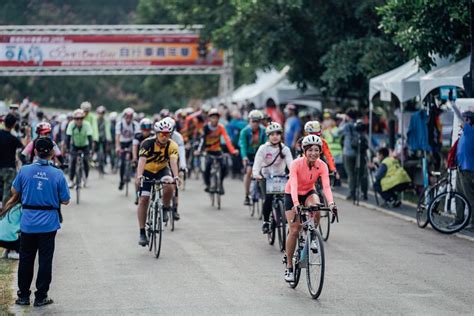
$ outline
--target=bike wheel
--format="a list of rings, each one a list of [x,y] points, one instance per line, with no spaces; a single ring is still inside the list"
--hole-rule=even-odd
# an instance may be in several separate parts
[[[75,186],[76,192],[76,204],[79,204],[80,202],[80,194],[82,178],[82,168],[81,166],[82,162],[80,159],[76,164]]]
[[[428,219],[434,229],[441,233],[452,234],[462,230],[469,222],[471,215],[471,206],[468,200],[461,193],[451,191],[438,194],[428,206]]]
[[[176,210],[176,205],[174,201],[173,200],[173,205],[171,209],[171,214],[168,214],[168,216],[170,223],[170,227],[171,231],[174,231],[175,225],[174,227],[175,223],[174,218],[174,214]]]
[[[329,237],[330,232],[331,218],[331,213],[329,212],[320,212],[320,218],[318,228],[321,235],[324,241],[327,241]],[[327,201],[323,194],[320,194],[320,201],[326,206],[328,205]]]
[[[156,208],[155,209],[155,214],[154,238],[155,236],[154,244],[154,248],[153,246],[155,258],[159,258],[161,249],[162,234],[163,232],[162,228],[163,222],[163,208],[161,205]]]
[[[155,221],[156,221],[154,217],[156,214],[155,210],[154,212],[155,205],[156,204],[152,202],[151,204],[150,202],[147,212],[147,214],[146,231],[148,239],[148,245],[149,251],[152,251],[154,243],[156,239],[155,231],[154,229],[155,225]]]
[[[294,274],[294,280],[293,282],[289,282],[289,286],[292,288],[296,288],[299,282],[301,274],[301,268],[299,264],[294,260],[293,268]],[[299,261],[301,251],[299,250],[299,246],[298,244],[294,254],[294,258],[298,258]]]
[[[324,250],[323,239],[320,234],[318,230],[313,230],[308,233],[307,242],[309,246],[305,246],[307,260],[308,260],[306,269],[307,279],[307,283],[308,289],[310,294],[313,299],[317,299],[320,295],[323,287],[324,281],[325,263]],[[315,249],[311,249],[310,245],[315,243]]]
[[[124,176],[125,188],[125,196],[128,197],[129,193],[129,189],[130,175],[130,171],[131,167],[129,161],[126,161],[125,164],[125,172]]]
[[[284,207],[283,202],[282,200],[279,200],[277,204],[278,227],[278,232],[279,248],[281,252],[284,252],[286,247],[286,238],[287,234],[286,229],[286,220]]]
[[[216,176],[216,191],[217,209],[220,210],[221,208],[221,194],[222,196],[221,187],[221,183],[220,172],[218,172]]]
[[[270,231],[267,235],[269,245],[274,245],[275,240],[277,221],[276,223],[275,217],[273,213],[272,211],[272,213],[270,227]]]
[[[438,183],[434,186],[429,186],[425,188],[420,195],[417,205],[416,214],[417,225],[421,228],[425,228],[429,222],[428,213],[428,208],[431,202],[437,195],[441,193],[446,191],[447,185],[447,179],[443,179]]]

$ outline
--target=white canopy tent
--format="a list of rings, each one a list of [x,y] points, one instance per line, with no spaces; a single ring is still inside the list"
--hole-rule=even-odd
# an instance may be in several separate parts
[[[420,92],[421,100],[424,100],[429,93],[433,90],[440,87],[445,86],[454,86],[458,87],[463,88],[463,76],[469,72],[470,68],[470,56],[469,56],[461,60],[456,63],[440,68],[429,73],[425,75],[420,78]]]

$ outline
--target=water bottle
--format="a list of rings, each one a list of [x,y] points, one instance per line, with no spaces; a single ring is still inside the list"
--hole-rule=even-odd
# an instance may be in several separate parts
[[[300,262],[305,262],[308,249],[308,242],[305,242],[303,249],[300,253]]]

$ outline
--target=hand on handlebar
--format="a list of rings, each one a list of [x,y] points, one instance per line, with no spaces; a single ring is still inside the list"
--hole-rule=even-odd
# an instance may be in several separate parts
[[[331,223],[333,223],[337,220],[338,223],[339,221],[338,216],[338,212],[337,207],[334,202],[330,204],[329,203],[329,207],[334,216],[333,217]]]

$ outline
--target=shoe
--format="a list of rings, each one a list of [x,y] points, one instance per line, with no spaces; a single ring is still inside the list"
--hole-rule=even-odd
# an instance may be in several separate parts
[[[210,191],[209,187],[205,187],[204,191],[207,193],[210,193]]]
[[[86,188],[87,186],[87,181],[88,183],[87,178],[84,178],[83,181],[83,188]]]
[[[7,257],[9,259],[15,260],[19,260],[19,253],[16,251],[9,251]]]
[[[138,195],[137,194],[134,202],[135,205],[138,205],[139,199]]]
[[[270,223],[265,221],[264,223],[263,221],[262,229],[262,233],[264,234],[268,234],[270,231]]]
[[[176,211],[173,212],[173,217],[175,221],[178,221],[180,218],[180,214]]]
[[[294,275],[293,268],[287,268],[285,271],[284,278],[286,282],[292,282],[296,281],[294,279]]]
[[[168,208],[164,208],[163,211],[163,221],[164,223],[168,222],[169,217],[168,216],[168,210],[169,212]]]
[[[353,195],[348,195],[348,197],[347,195],[345,199],[348,200],[354,200],[354,199]]]
[[[363,194],[362,200],[365,201],[369,200],[368,199],[368,197],[367,193],[365,194]]]
[[[224,195],[225,193],[224,187],[222,186],[221,186],[218,193],[221,195]]]
[[[35,307],[39,307],[51,304],[54,302],[53,300],[47,297],[46,298],[39,300],[35,299],[34,304]]]
[[[73,181],[69,180],[68,181],[68,185],[69,189],[70,189],[74,188],[74,184],[75,185]]]
[[[1,257],[2,259],[6,259],[8,258],[9,250],[5,249],[4,250],[2,253]]]
[[[143,247],[147,246],[148,244],[148,240],[146,235],[144,235],[140,234],[139,240],[138,244]]]
[[[310,249],[311,249],[313,253],[318,253],[318,246],[319,246],[317,241],[316,240],[312,240],[310,245]]]
[[[248,205],[247,206],[251,205],[250,199],[249,196],[246,196],[244,201],[244,205]]]
[[[16,305],[26,306],[30,305],[30,299],[28,298],[20,298],[19,296],[15,302]]]
[[[395,200],[393,204],[393,207],[397,208],[401,206],[402,203],[401,200]]]
[[[120,191],[123,190],[124,184],[123,182],[120,182],[118,190],[119,188]]]

